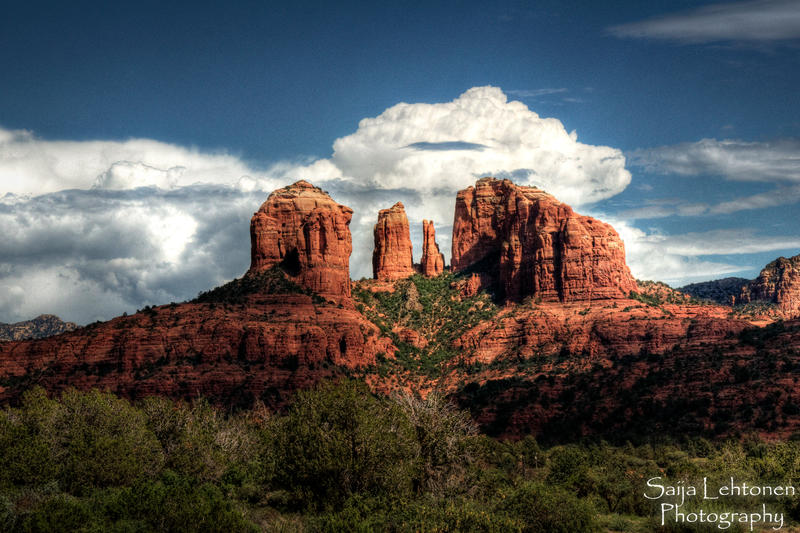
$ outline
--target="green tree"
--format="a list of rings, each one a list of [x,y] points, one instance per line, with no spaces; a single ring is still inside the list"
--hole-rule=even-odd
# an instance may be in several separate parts
[[[362,382],[344,381],[338,384],[326,383],[314,390],[298,392],[287,417],[279,421],[275,433],[275,447],[277,470],[277,482],[291,493],[302,507],[316,509],[340,505],[352,495],[362,493],[374,495],[401,495],[410,493],[413,480],[417,472],[417,459],[419,452],[413,428],[396,404],[373,396]]]

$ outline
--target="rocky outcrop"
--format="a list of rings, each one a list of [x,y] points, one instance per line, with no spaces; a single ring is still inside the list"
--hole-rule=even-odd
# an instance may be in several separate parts
[[[790,316],[800,315],[800,254],[791,258],[780,257],[767,265],[756,279],[742,289],[741,295],[737,303],[748,303],[758,301],[764,301],[774,303],[783,314]]]
[[[668,304],[648,305],[636,300],[623,300],[604,301],[601,305],[588,306],[583,302],[561,303],[542,303],[532,307],[516,306],[505,309],[491,321],[480,324],[457,339],[454,344],[459,353],[470,354],[469,363],[491,364],[504,359],[532,359],[557,356],[562,353],[579,354],[589,360],[600,357],[637,355],[641,353],[663,354],[692,340],[710,345],[735,335],[750,325],[746,320],[729,318],[730,308],[713,305]]]
[[[56,335],[76,329],[77,325],[75,323],[62,321],[59,317],[49,314],[43,314],[31,320],[8,324],[0,323],[0,341],[35,339],[43,338]]]
[[[454,271],[497,272],[491,278],[493,291],[502,298],[518,302],[526,296],[534,296],[543,300],[565,302],[626,297],[638,287],[625,262],[624,245],[616,231],[609,225],[587,216],[578,215],[570,207],[537,188],[514,185],[511,181],[483,177],[474,186],[461,191],[457,195],[454,222],[451,266]]]
[[[336,203],[326,192],[305,181],[298,182],[273,192],[251,219],[251,262],[250,273],[262,272],[277,266],[281,267],[295,282],[325,298],[336,300],[350,298],[349,258],[353,247],[349,227],[353,209]]]
[[[398,202],[390,208],[381,210],[378,215],[378,221],[374,228],[373,274],[375,279],[387,281],[402,279],[406,278],[414,274],[412,255],[412,246],[410,238],[409,223],[402,203]]]
[[[423,275],[427,277],[434,277],[440,274],[444,271],[444,256],[440,251],[435,239],[435,231],[433,221],[423,220],[423,250],[420,268]]]

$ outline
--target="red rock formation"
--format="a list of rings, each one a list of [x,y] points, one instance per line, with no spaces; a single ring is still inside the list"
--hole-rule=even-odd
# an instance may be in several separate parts
[[[351,238],[348,226],[353,211],[334,202],[324,191],[302,181],[272,193],[251,220],[251,267],[245,277],[202,295],[195,302],[158,307],[42,340],[0,343],[0,401],[16,398],[28,386],[36,382],[49,390],[59,390],[68,386],[108,388],[124,396],[135,397],[158,394],[178,398],[205,396],[216,402],[249,405],[257,397],[272,405],[280,405],[298,388],[306,388],[321,379],[341,375],[343,368],[353,369],[374,364],[377,353],[392,354],[395,348],[377,327],[352,308],[350,298],[349,261]],[[305,288],[339,302],[331,303],[300,292]]]
[[[405,278],[414,274],[412,258],[412,246],[410,238],[409,223],[402,203],[398,202],[390,208],[381,210],[378,215],[378,221],[374,228],[373,274],[375,279],[382,280],[396,280]]]
[[[180,398],[205,397],[218,404],[249,406],[257,398],[270,405],[277,406],[288,400],[296,389],[308,388],[321,379],[340,376],[343,368],[353,369],[373,364],[377,353],[394,353],[391,344],[376,327],[355,310],[328,304],[315,304],[311,296],[300,294],[254,294],[236,303],[188,303],[158,307],[42,340],[0,343],[0,402],[12,400],[34,382],[53,392],[67,387],[107,389],[130,398],[158,395]]]
[[[350,297],[349,259],[352,249],[352,243],[349,225],[352,215],[352,210],[335,202],[327,193],[305,181],[299,181],[294,184],[273,192],[251,219],[251,262],[250,273],[262,272],[278,265],[300,285],[313,291],[326,298],[339,300]]]
[[[435,239],[435,231],[433,221],[423,220],[423,250],[421,262],[421,273],[427,277],[433,277],[441,274],[444,270],[444,256],[440,251]]]
[[[800,419],[795,410],[797,382],[790,369],[797,368],[796,346],[800,346],[800,321],[787,321],[774,328],[741,330],[748,324],[709,317],[663,317],[663,325],[656,322],[658,309],[638,314],[628,326],[617,317],[597,329],[598,339],[589,343],[597,352],[573,353],[566,344],[558,355],[537,354],[534,345],[520,344],[534,349],[526,355],[512,349],[498,356],[491,365],[475,365],[468,377],[451,373],[452,386],[439,382],[437,387],[449,389],[490,435],[515,438],[530,433],[545,441],[571,440],[587,435],[605,435],[615,439],[625,434],[718,435],[733,436],[758,432],[762,437],[786,439],[800,429]],[[569,328],[562,328],[553,350],[570,337]],[[521,325],[510,347],[523,340],[527,332]],[[650,345],[660,350],[674,342],[671,349],[650,352]],[[548,334],[542,326],[532,337]],[[680,327],[681,320],[689,324],[688,329]],[[488,347],[490,338],[479,341]]]
[[[742,289],[742,293],[737,303],[747,303],[757,301],[765,301],[775,303],[781,312],[789,316],[794,316],[800,314],[800,254],[789,259],[781,257],[770,263],[763,269],[757,279],[753,281]]]
[[[659,306],[648,306],[637,300],[624,300],[605,301],[602,305],[587,306],[584,302],[562,303],[544,303],[532,306],[513,306],[506,308],[491,321],[480,324],[455,341],[455,347],[470,362],[490,363],[503,358],[535,358],[557,356],[561,351],[580,355],[588,360],[612,355],[631,356],[642,353],[663,354],[692,339],[710,346],[736,334],[752,324],[744,320],[729,318],[730,308],[712,305],[663,304]]]
[[[612,226],[589,217],[578,215],[567,205],[535,187],[516,186],[510,181],[483,177],[475,185],[459,192],[456,201],[451,264],[454,271],[469,269],[487,272],[499,271],[494,280],[496,292],[508,299],[517,301],[532,294],[546,301],[564,302],[625,297],[638,287],[625,262],[624,244]]]

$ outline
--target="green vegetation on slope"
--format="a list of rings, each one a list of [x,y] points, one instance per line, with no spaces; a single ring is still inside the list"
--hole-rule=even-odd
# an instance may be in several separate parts
[[[705,305],[709,304],[710,302],[696,298],[672,288],[666,284],[662,282],[646,280],[636,280],[641,291],[631,291],[628,297],[650,306],[657,307],[664,304]]]
[[[451,273],[445,273],[433,278],[428,278],[418,275],[396,282],[394,292],[372,292],[356,285],[353,290],[353,296],[357,303],[357,309],[380,328],[383,333],[391,338],[398,349],[396,361],[384,360],[383,365],[398,364],[403,369],[433,377],[438,375],[441,370],[441,364],[459,354],[452,347],[452,342],[462,334],[482,321],[492,318],[498,310],[487,293],[483,292],[471,297],[463,297],[458,290],[451,286],[459,279]],[[412,330],[427,341],[427,346],[419,348],[403,340],[398,332],[401,328]],[[383,368],[381,372],[387,372],[389,368]]]
[[[200,293],[191,303],[199,303],[243,304],[248,296],[259,294],[307,294],[314,298],[315,303],[322,303],[323,299],[311,291],[303,288],[292,282],[280,268],[275,267],[265,271],[251,274],[249,273],[240,278],[235,279],[219,287]]]

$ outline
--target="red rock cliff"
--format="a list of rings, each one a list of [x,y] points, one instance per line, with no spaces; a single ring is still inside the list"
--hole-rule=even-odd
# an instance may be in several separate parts
[[[800,254],[791,258],[781,257],[770,263],[762,270],[758,278],[743,288],[739,302],[746,303],[753,301],[766,301],[776,303],[781,312],[790,315],[800,315]]]
[[[251,219],[251,261],[250,274],[267,270],[278,265],[298,284],[313,291],[326,298],[337,300],[350,297],[349,258],[353,248],[349,226],[353,210],[337,203],[325,192],[305,181],[299,181],[291,185],[273,192]]]
[[[423,220],[423,251],[421,263],[421,273],[427,277],[433,277],[442,273],[444,269],[444,256],[440,251],[435,239],[435,231],[433,221]]]
[[[409,224],[402,202],[397,202],[392,208],[381,210],[378,215],[378,221],[374,228],[373,274],[375,279],[384,280],[394,280],[406,278],[414,274],[412,259],[412,246],[410,238]]]
[[[576,214],[571,207],[558,201],[552,196],[534,187],[517,186],[508,180],[481,178],[475,185],[459,192],[456,200],[451,264],[454,271],[469,269],[498,273],[491,280],[499,294],[510,300],[519,300],[531,294],[547,301],[572,301],[626,297],[637,285],[625,262],[624,245],[616,231],[609,225],[589,217]]]

